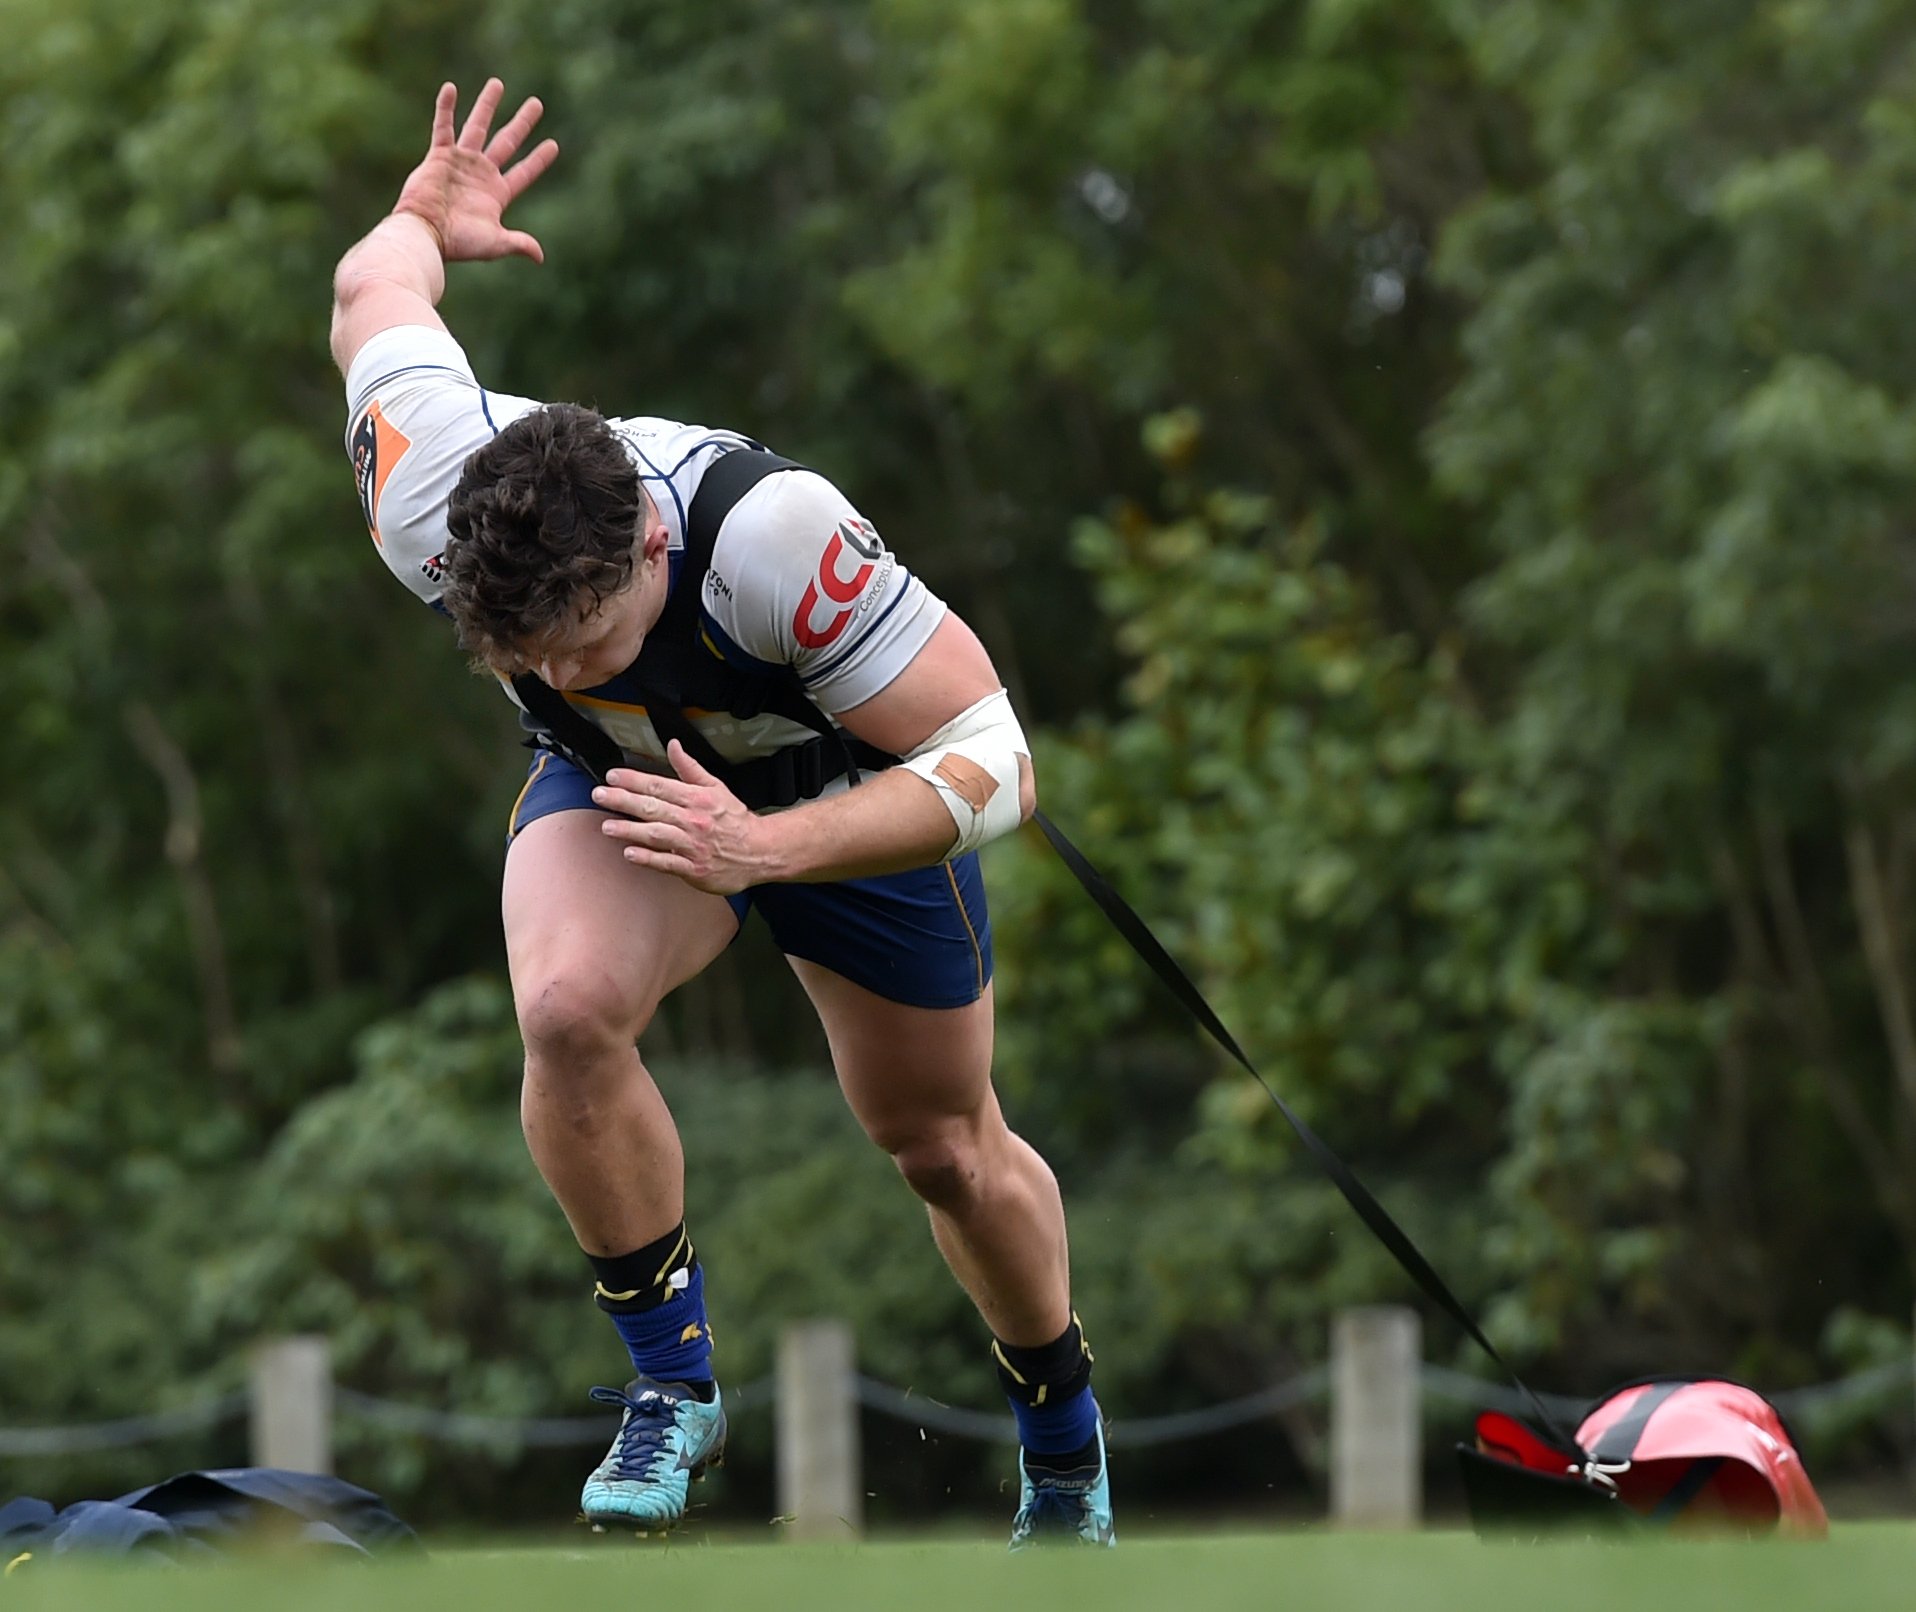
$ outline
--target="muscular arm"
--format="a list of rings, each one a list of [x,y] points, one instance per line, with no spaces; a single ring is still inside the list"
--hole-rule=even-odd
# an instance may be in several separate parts
[[[932,785],[916,774],[893,768],[865,780],[859,787],[764,817],[768,881],[821,882],[893,872],[935,863],[949,851],[956,837],[952,817]],[[924,647],[889,686],[871,699],[838,715],[839,722],[857,737],[894,754],[908,754],[958,714],[1003,686],[985,650],[966,623],[949,612]],[[1028,757],[1019,757],[1019,819],[1028,819],[1036,805],[1035,779]]]
[[[876,875],[935,864],[951,850],[956,836],[952,815],[931,783],[901,768],[881,772],[851,790],[763,816],[752,815],[674,743],[669,752],[678,780],[625,770],[612,773],[613,787],[595,790],[594,800],[619,816],[606,819],[606,833],[626,843],[628,859],[665,870],[704,888],[728,892],[767,882],[824,882]],[[959,714],[1002,687],[984,648],[964,622],[949,612],[917,655],[881,693],[839,714],[838,721],[859,738],[897,755],[913,751]],[[1018,756],[1020,818],[1028,818],[1036,804],[1034,775],[1028,757]]]
[[[342,258],[334,274],[330,351],[343,377],[361,348],[374,336],[389,328],[411,324],[447,329],[435,309],[445,287],[444,260],[431,226],[415,214],[396,212],[388,216]]]

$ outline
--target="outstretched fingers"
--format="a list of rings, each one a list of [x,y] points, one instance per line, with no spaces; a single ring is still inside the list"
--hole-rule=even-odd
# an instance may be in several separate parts
[[[454,140],[453,126],[457,99],[457,88],[452,82],[445,82],[440,88],[435,99],[430,146],[435,148],[452,146]]]
[[[521,231],[505,231],[501,239],[506,253],[528,257],[536,263],[543,264],[543,249],[537,239],[529,233]]]
[[[542,264],[544,251],[536,238],[527,232],[502,229],[500,214],[550,168],[558,155],[558,143],[547,138],[507,170],[544,112],[538,97],[528,97],[495,135],[488,136],[504,95],[503,81],[494,76],[486,80],[455,138],[458,91],[453,82],[442,83],[435,97],[430,156],[408,180],[400,204],[429,220],[449,261],[479,260],[520,254]]]
[[[492,119],[503,96],[504,90],[502,81],[495,77],[488,79],[479,94],[458,139],[460,148],[476,151],[484,151]]]
[[[485,155],[502,170],[517,152],[543,112],[543,103],[536,96],[527,98],[508,123],[495,134],[485,148]]]
[[[547,138],[536,147],[526,157],[505,173],[504,177],[507,185],[510,200],[516,200],[552,166],[559,153],[557,140]]]

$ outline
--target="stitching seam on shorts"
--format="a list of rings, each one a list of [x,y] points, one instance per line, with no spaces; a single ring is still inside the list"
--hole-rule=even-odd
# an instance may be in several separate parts
[[[986,982],[981,948],[976,930],[971,919],[951,864],[946,862],[944,865],[956,904],[963,920],[973,948],[978,980],[978,995],[982,997]]]
[[[550,750],[541,754],[535,767],[527,779],[515,801],[509,815],[508,828],[508,839],[515,838],[520,829],[518,819],[520,811],[533,787],[543,774],[552,757]]]

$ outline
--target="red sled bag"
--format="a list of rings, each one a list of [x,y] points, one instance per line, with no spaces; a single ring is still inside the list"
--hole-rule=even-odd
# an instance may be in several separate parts
[[[1654,1527],[1682,1531],[1770,1533],[1801,1539],[1826,1538],[1828,1520],[1782,1418],[1771,1403],[1747,1387],[1720,1379],[1656,1378],[1625,1385],[1600,1399],[1578,1427],[1573,1451],[1499,1411],[1478,1417],[1476,1447],[1458,1446],[1472,1520],[1480,1532],[1503,1534],[1567,1528],[1596,1532]]]

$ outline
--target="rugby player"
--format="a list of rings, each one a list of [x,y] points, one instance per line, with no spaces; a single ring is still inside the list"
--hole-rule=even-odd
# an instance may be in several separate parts
[[[347,437],[368,524],[383,561],[416,596],[451,618],[460,640],[519,702],[529,672],[616,743],[622,763],[602,784],[562,754],[541,750],[512,813],[503,879],[503,926],[525,1062],[521,1109],[527,1145],[575,1234],[636,1375],[624,1390],[593,1390],[622,1409],[621,1428],[580,1502],[592,1521],[667,1528],[684,1514],[688,1480],[720,1456],[726,1433],[698,1258],[683,1215],[683,1154],[670,1112],[636,1045],[662,998],[717,957],[756,906],[819,1014],[848,1106],[928,1208],[934,1241],[991,1331],[991,1354],[1019,1425],[1021,1489],[1013,1546],[1049,1534],[1106,1545],[1114,1538],[1101,1420],[1090,1386],[1091,1357],[1070,1302],[1065,1215],[1052,1171],[1006,1124],[990,1081],[993,1028],[990,932],[975,851],[1030,816],[1036,795],[1028,747],[989,657],[967,625],[901,563],[843,494],[822,476],[778,461],[725,511],[703,573],[680,576],[694,498],[715,464],[759,446],[738,433],[509,396],[484,388],[436,310],[447,263],[544,254],[502,215],[557,159],[551,139],[521,154],[543,108],[531,98],[494,134],[503,85],[492,79],[455,136],[456,87],[439,89],[429,147],[387,216],[346,253],[336,269],[330,346],[347,383]],[[646,713],[644,648],[685,622],[715,669],[802,691],[811,725],[764,708],[676,710],[710,767]],[[750,810],[725,777],[824,740],[899,764],[831,779],[784,810]]]

